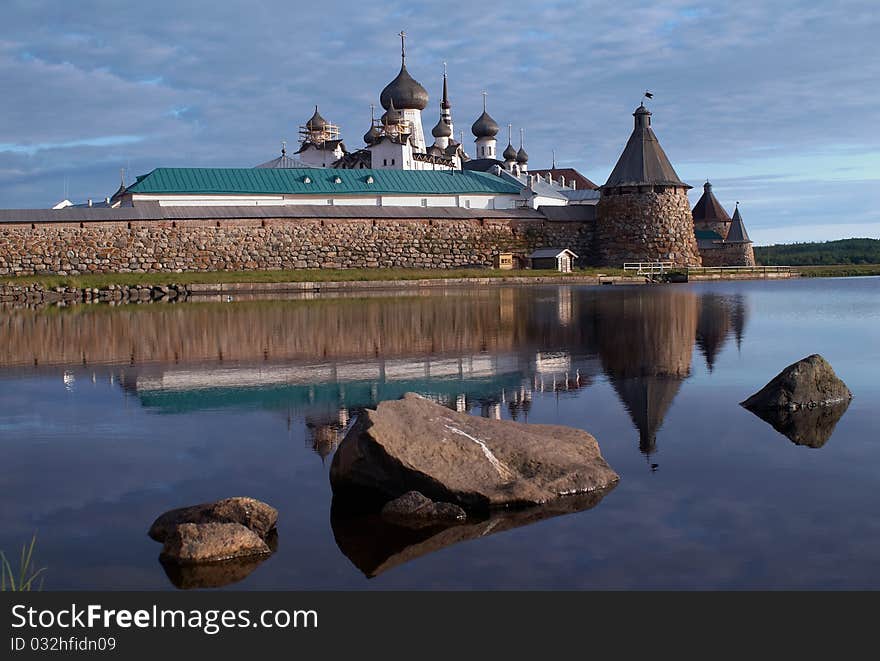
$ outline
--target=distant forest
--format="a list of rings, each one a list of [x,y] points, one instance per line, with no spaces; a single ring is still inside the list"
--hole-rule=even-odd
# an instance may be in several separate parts
[[[781,244],[759,247],[754,247],[755,259],[759,265],[783,265],[800,266],[825,265],[880,264],[880,239],[860,238],[854,238],[824,242]]]

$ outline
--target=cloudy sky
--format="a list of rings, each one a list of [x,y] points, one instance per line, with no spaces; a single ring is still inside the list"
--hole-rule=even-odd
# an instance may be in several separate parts
[[[696,188],[691,194],[694,203],[707,176],[728,210],[738,199],[751,236],[758,244],[880,235],[880,60],[875,43],[880,24],[876,1],[665,1],[661,3],[541,1],[488,3],[455,0],[426,4],[418,2],[152,0],[148,2],[3,0],[0,50],[0,207],[48,207],[67,196],[77,201],[113,194],[123,167],[130,179],[159,166],[248,167],[276,156],[282,139],[292,142],[317,102],[324,116],[340,126],[349,148],[357,148],[369,124],[369,106],[399,69],[399,30],[408,32],[408,69],[433,94],[424,122],[428,131],[435,124],[443,61],[448,63],[455,130],[468,129],[480,110],[482,89],[488,90],[489,111],[502,126],[524,127],[531,167],[548,167],[555,148],[557,165],[575,167],[599,184],[605,182],[632,128],[632,112],[645,89],[653,91],[654,128],[680,176]]]

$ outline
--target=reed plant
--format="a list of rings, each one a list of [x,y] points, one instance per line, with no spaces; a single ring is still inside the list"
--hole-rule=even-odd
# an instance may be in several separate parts
[[[0,591],[22,591],[42,590],[44,577],[45,567],[35,568],[33,555],[37,536],[33,534],[30,544],[23,544],[19,559],[19,564],[17,572],[13,567],[3,551],[0,551]]]

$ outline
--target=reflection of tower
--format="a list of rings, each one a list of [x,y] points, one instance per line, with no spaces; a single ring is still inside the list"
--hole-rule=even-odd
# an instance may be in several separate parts
[[[733,297],[731,304],[731,321],[738,350],[740,349],[744,333],[745,326],[747,321],[748,311],[745,298],[742,294],[738,294]]]
[[[499,402],[486,402],[481,405],[481,417],[497,420],[501,420],[501,406]]]
[[[697,319],[697,299],[693,292],[653,289],[649,291],[610,292],[596,299],[597,336],[600,358],[611,383],[622,401],[639,433],[640,449],[650,455],[656,448],[656,435],[684,379],[689,376]]]
[[[706,293],[701,296],[699,301],[700,309],[696,331],[696,343],[705,357],[709,372],[713,370],[716,357],[726,339],[730,326],[730,319],[729,308],[727,299],[714,293]]]
[[[337,412],[335,420],[329,417],[318,417],[306,416],[305,420],[307,432],[307,443],[321,458],[322,462],[335,450],[342,438],[350,420],[349,411],[343,407]]]

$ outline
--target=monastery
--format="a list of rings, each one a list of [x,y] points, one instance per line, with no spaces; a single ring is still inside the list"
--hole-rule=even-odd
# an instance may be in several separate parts
[[[710,183],[692,211],[686,193],[691,187],[679,178],[652,128],[652,114],[643,104],[635,109],[632,133],[605,184],[598,187],[574,169],[530,170],[522,128],[515,148],[510,124],[505,148],[498,150],[499,123],[490,115],[485,92],[482,112],[471,125],[473,156],[465,150],[463,130],[456,141],[448,78],[444,70],[436,120],[427,142],[422,113],[429,107],[429,92],[408,72],[405,33],[401,33],[401,70],[378,95],[383,114],[372,117],[361,147],[349,151],[339,126],[324,118],[318,106],[299,129],[299,146],[292,155],[283,144],[280,156],[251,168],[156,168],[127,185],[123,179],[115,193],[99,203],[73,204],[66,199],[51,210],[0,210],[0,227],[64,230],[47,234],[54,241],[71,245],[43,246],[37,263],[21,254],[22,238],[0,232],[0,274],[144,270],[184,270],[254,268],[340,268],[490,266],[498,253],[511,252],[522,258],[536,249],[569,248],[582,265],[622,266],[626,262],[670,262],[676,266],[755,265],[751,244],[738,207],[731,219],[715,197]],[[136,241],[119,233],[148,227],[153,250],[145,260]],[[252,251],[228,241],[263,242],[280,240]],[[65,230],[80,229],[101,229],[100,238]],[[212,259],[195,247],[213,243]],[[106,251],[93,245],[95,239],[112,243]],[[250,232],[256,219],[262,232]],[[364,235],[364,222],[373,230]]]

